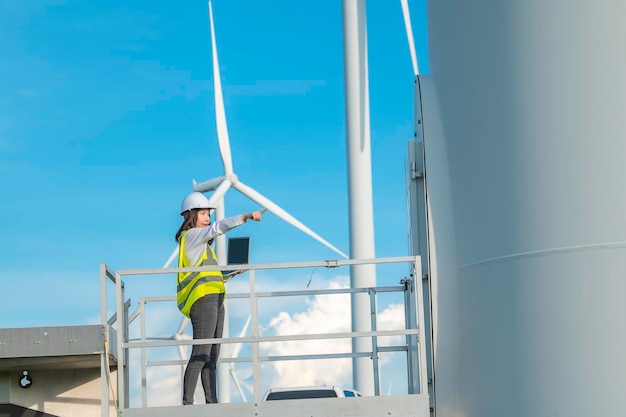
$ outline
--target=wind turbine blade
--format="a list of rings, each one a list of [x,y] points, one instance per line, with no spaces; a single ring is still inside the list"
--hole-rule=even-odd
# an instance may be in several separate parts
[[[213,193],[209,199],[209,206],[214,208],[221,203],[223,197],[228,190],[232,184],[228,179],[225,179],[217,188]]]
[[[244,337],[251,322],[251,315],[249,315],[246,322],[239,335],[240,339],[242,337]]]
[[[232,378],[241,397],[243,401],[243,402],[247,402],[247,400],[242,388],[237,377],[235,373],[234,368],[230,368],[229,371]]]
[[[176,340],[180,340],[184,339],[183,334],[186,327],[189,323],[190,319],[186,317],[182,318],[181,323],[177,332],[173,335],[173,339]],[[179,355],[181,359],[185,359],[187,354],[187,346],[179,345],[178,344],[178,349]]]
[[[190,320],[189,318],[185,317],[182,318],[181,323],[178,330],[175,334],[175,338],[177,337],[181,337],[187,325],[189,324]]]
[[[215,33],[212,5],[211,0],[208,3],[210,19],[210,23],[212,50],[213,73],[214,87],[214,93],[216,113],[216,123],[219,149],[223,163],[225,175],[233,174],[232,159],[227,126],[224,105],[218,58]]]
[[[187,356],[187,346],[182,345],[178,345],[177,348],[178,348],[179,356],[181,360],[186,358]],[[181,333],[175,333],[172,338],[175,340],[179,341],[187,338]]]
[[[185,360],[187,355],[187,350],[186,352],[185,346],[180,346],[179,344],[178,348],[179,356],[181,360]]]
[[[173,261],[177,256],[179,252],[179,248],[177,245],[175,249],[164,265],[163,268],[168,268]]]
[[[211,191],[217,188],[221,183],[224,179],[224,175],[210,180],[205,181],[201,183],[196,183],[194,179],[193,184],[193,190],[197,192],[204,192]]]
[[[236,343],[233,349],[232,356],[233,358],[237,358],[240,352],[242,347],[242,343]],[[249,315],[247,320],[239,335],[240,338],[244,337],[251,321],[251,316]]]
[[[247,186],[241,182],[234,183],[233,187],[249,198],[266,208],[288,223],[302,231],[320,242],[348,260],[348,256],[325,240],[295,218],[280,207],[250,187]]]
[[[408,0],[400,0],[402,8],[406,30],[410,51],[414,73],[416,76],[419,75],[419,70],[417,58],[416,53],[415,44],[410,17],[409,7],[408,4]]]

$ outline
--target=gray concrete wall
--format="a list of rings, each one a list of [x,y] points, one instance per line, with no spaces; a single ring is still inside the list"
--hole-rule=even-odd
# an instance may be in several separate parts
[[[9,375],[0,373],[0,403],[9,403],[10,395],[10,388]]]
[[[30,388],[24,389],[19,386],[19,380],[22,375],[20,371],[14,372],[0,372],[0,402],[9,403],[63,417],[101,417],[101,385],[99,368],[91,368],[89,369],[54,370],[29,370],[33,382]],[[112,372],[112,381],[116,382],[116,372]],[[114,408],[110,407],[110,415],[115,415]]]

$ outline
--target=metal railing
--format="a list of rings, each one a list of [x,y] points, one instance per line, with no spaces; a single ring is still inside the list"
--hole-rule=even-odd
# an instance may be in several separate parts
[[[117,330],[116,352],[120,355],[117,360],[117,401],[119,409],[129,408],[129,349],[141,349],[142,407],[147,407],[147,366],[185,365],[185,360],[147,361],[146,349],[207,344],[231,344],[235,343],[250,344],[253,356],[245,358],[220,358],[221,363],[248,362],[252,365],[254,402],[258,403],[261,398],[261,363],[273,361],[328,359],[368,357],[372,359],[375,395],[379,395],[379,354],[385,352],[406,352],[407,368],[407,394],[427,393],[426,356],[424,337],[420,330],[424,328],[423,299],[421,280],[420,256],[399,257],[357,260],[333,260],[291,263],[238,265],[237,269],[249,271],[249,293],[228,293],[228,299],[249,299],[251,327],[251,337],[183,340],[152,340],[145,332],[146,303],[155,302],[175,303],[176,296],[142,297],[136,310],[129,315],[130,301],[124,299],[125,285],[122,278],[142,279],[147,275],[160,275],[184,272],[223,270],[224,266],[177,268],[157,268],[111,271],[105,264],[101,264],[101,302],[103,323],[108,326],[115,326]],[[370,299],[371,330],[354,332],[260,336],[259,331],[259,315],[258,302],[261,298],[328,295],[333,294],[362,294]],[[319,267],[331,268],[367,264],[386,264],[407,262],[410,266],[410,276],[401,280],[398,286],[262,292],[256,292],[255,271]],[[367,352],[304,354],[284,356],[261,356],[260,343],[306,340],[354,339],[370,337],[372,350]],[[403,293],[405,328],[396,330],[377,330],[377,294],[394,293]],[[107,280],[115,284],[115,313],[108,318],[107,305]],[[391,346],[378,346],[378,337],[405,336],[405,343]],[[129,326],[138,318],[140,322],[140,338],[136,341],[129,339]],[[102,391],[104,405],[109,403],[108,392]]]

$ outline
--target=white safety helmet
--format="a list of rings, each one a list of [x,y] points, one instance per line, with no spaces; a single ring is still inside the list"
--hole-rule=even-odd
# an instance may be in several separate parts
[[[181,204],[181,210],[180,214],[183,215],[183,213],[189,210],[196,209],[213,209],[213,207],[210,207],[209,200],[202,193],[198,192],[193,192],[184,198]]]

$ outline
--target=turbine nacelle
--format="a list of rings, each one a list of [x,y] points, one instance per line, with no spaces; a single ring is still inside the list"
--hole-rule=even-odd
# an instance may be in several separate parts
[[[196,182],[194,178],[192,181],[193,187],[193,191],[205,193],[206,192],[215,190],[224,179],[224,175],[216,178],[199,183]]]
[[[226,180],[230,181],[231,184],[235,184],[239,181],[237,175],[233,173],[214,178],[210,180],[205,181],[201,183],[198,183],[194,180],[192,180],[193,187],[193,191],[205,193],[217,189],[220,184]]]

